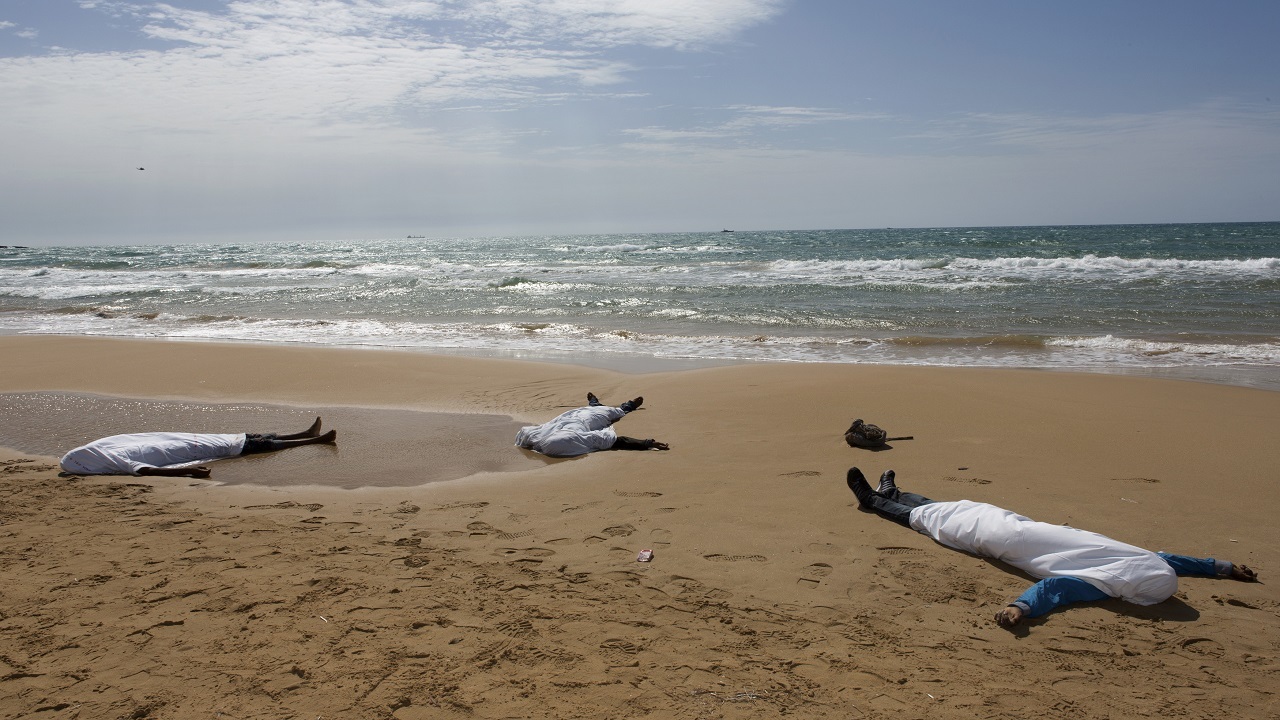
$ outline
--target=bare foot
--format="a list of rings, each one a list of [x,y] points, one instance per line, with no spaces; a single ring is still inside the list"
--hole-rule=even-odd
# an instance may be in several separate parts
[[[1245,582],[1258,582],[1257,573],[1252,569],[1244,565],[1233,564],[1231,572],[1229,577],[1232,579]]]
[[[325,443],[332,444],[336,444],[336,430],[331,430],[324,434],[325,435],[317,436],[319,440]]]
[[[322,424],[321,418],[317,417],[315,421],[303,434],[309,437],[315,437],[319,435]]]

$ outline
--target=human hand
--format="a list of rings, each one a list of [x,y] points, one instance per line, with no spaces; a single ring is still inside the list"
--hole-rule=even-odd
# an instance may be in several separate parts
[[[651,439],[647,441],[650,449],[669,450],[669,445],[666,443],[658,441]]]
[[[189,468],[189,477],[201,479],[209,478],[211,475],[211,469],[205,466],[197,466]]]
[[[1024,615],[1022,609],[1013,605],[1011,605],[1003,608],[995,614],[995,620],[1001,627],[1010,628],[1014,627],[1020,623]]]

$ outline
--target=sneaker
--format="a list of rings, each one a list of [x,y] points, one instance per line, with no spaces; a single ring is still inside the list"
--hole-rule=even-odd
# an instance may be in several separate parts
[[[587,395],[587,399],[588,405],[594,407],[603,405],[594,394],[588,391]]]
[[[888,494],[897,489],[895,482],[895,472],[892,470],[886,470],[882,475],[877,492],[880,494]]]
[[[851,467],[847,473],[847,483],[850,489],[858,499],[860,506],[868,506],[874,493],[870,487],[860,469],[856,467]]]
[[[619,408],[628,413],[637,409],[643,404],[643,397],[638,397],[622,403]]]

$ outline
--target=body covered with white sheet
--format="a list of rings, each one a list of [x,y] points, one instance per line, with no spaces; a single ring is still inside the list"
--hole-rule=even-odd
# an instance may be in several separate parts
[[[1000,560],[1037,578],[1068,577],[1078,578],[1110,596],[1141,605],[1151,605],[1167,600],[1177,589],[1177,576],[1168,563],[1152,552],[1085,530],[1035,521],[1013,512],[990,504],[962,500],[951,502],[935,502],[910,509],[910,526],[949,547]]]

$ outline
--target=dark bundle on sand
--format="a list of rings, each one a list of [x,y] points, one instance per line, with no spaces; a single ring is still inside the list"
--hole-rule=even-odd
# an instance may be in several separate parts
[[[889,438],[884,430],[875,425],[867,423],[860,419],[856,419],[845,433],[845,440],[851,447],[874,448],[885,447],[886,442],[893,440],[906,440],[913,439],[912,436]]]

